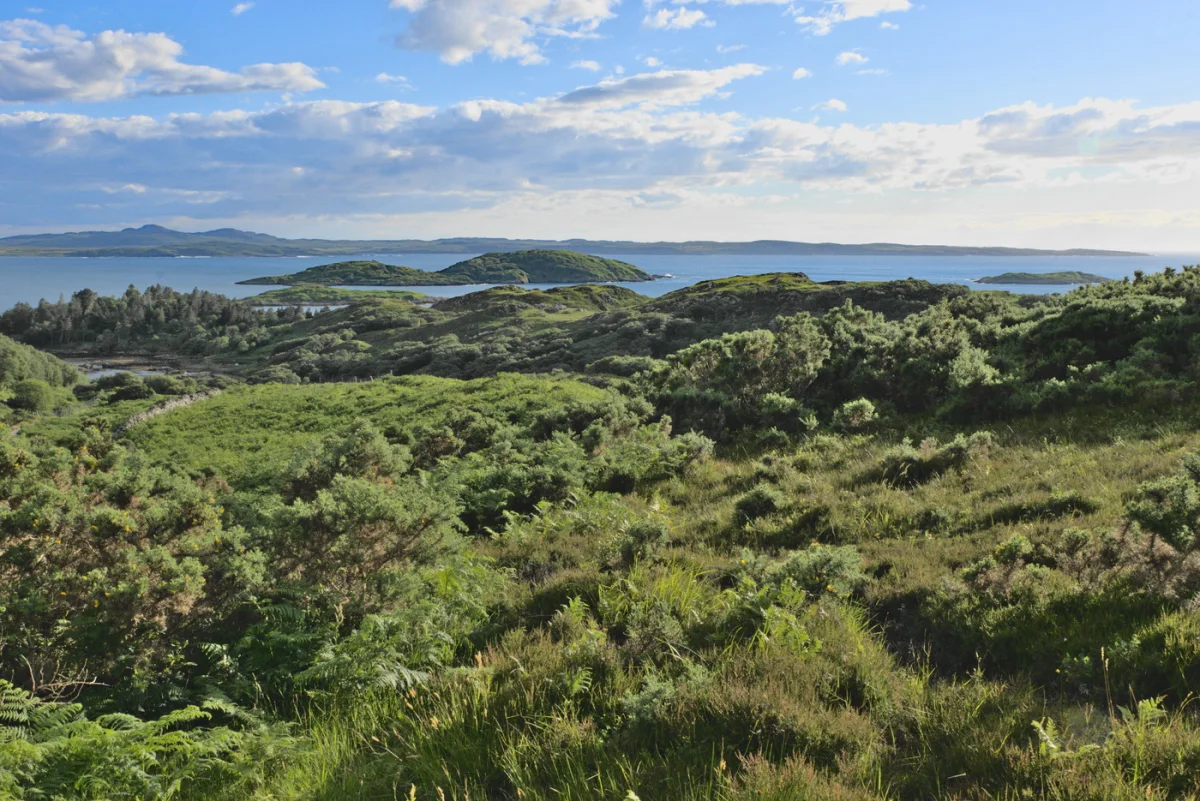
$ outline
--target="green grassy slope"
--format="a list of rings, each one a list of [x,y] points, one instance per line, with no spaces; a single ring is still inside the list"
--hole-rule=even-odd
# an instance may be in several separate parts
[[[238,486],[270,485],[287,466],[291,455],[307,444],[360,420],[370,420],[383,430],[437,426],[458,409],[483,409],[507,419],[529,423],[537,413],[574,400],[598,400],[604,391],[579,382],[514,376],[505,376],[470,382],[421,376],[348,384],[327,384],[290,387],[267,385],[231,389],[217,397],[148,422],[132,431],[128,439],[154,458],[199,469],[215,470]]]

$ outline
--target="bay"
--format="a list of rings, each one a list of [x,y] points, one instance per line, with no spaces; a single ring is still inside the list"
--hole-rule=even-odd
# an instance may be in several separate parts
[[[971,282],[981,277],[1011,272],[1042,272],[1077,270],[1116,279],[1131,276],[1136,269],[1154,273],[1164,268],[1200,264],[1200,254],[1161,254],[1133,257],[1034,256],[1030,257],[826,256],[646,255],[625,258],[650,273],[671,276],[654,282],[622,284],[637,292],[654,297],[709,279],[774,272],[803,272],[815,281],[883,281],[914,278],[935,282],[964,284],[976,288],[1041,294],[1066,291],[1070,287],[978,285]],[[200,258],[120,258],[0,257],[0,311],[20,302],[35,304],[43,298],[54,302],[86,287],[105,295],[122,294],[130,284],[141,290],[158,283],[185,292],[197,288],[233,297],[250,297],[274,287],[239,285],[235,282],[263,275],[290,273],[333,261],[328,257],[255,258],[244,257]],[[478,254],[424,254],[364,254],[359,257],[436,271]],[[440,297],[463,295],[483,286],[404,287]],[[534,284],[530,288],[551,288],[550,284]]]

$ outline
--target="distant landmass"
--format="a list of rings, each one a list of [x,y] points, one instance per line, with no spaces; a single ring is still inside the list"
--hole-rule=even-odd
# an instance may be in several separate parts
[[[424,286],[447,285],[606,282],[652,281],[655,277],[628,263],[564,250],[527,250],[529,251],[489,253],[453,265],[441,271],[431,272],[404,266],[387,265],[377,261],[351,261],[313,267],[296,273],[248,279],[237,283],[251,285],[312,285],[324,287],[349,286]]]
[[[1013,272],[978,279],[977,283],[984,284],[1025,285],[1085,285],[1106,283],[1114,280],[1102,276],[1076,271],[1061,271],[1057,272],[1039,273]]]
[[[219,257],[350,256],[368,254],[458,253],[466,254],[544,250],[562,250],[602,256],[641,255],[850,255],[999,256],[1138,256],[1147,254],[1118,251],[1079,249],[1056,251],[1018,248],[905,245],[888,243],[850,245],[763,240],[747,242],[690,241],[686,242],[655,242],[481,238],[454,238],[434,240],[345,240],[287,239],[229,228],[193,233],[176,231],[155,225],[120,230],[13,236],[0,239],[0,256],[141,257]]]

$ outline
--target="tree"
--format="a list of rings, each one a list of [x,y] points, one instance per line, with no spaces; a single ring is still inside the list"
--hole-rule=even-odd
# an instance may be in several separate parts
[[[12,397],[8,400],[8,404],[15,409],[36,413],[40,413],[48,411],[54,407],[56,399],[54,391],[46,382],[36,379],[28,379],[15,384],[12,390]]]

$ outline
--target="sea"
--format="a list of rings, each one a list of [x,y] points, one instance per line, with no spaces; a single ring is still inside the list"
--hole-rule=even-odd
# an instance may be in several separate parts
[[[802,272],[816,281],[884,281],[913,278],[939,283],[955,283],[975,288],[1041,294],[1069,291],[1070,287],[981,285],[973,282],[979,278],[1010,272],[1080,271],[1117,279],[1132,275],[1136,269],[1151,273],[1169,267],[1200,264],[1200,254],[1159,254],[1147,256],[1109,257],[1073,256],[833,256],[631,255],[622,258],[648,272],[669,277],[651,282],[621,284],[643,295],[658,296],[706,280],[732,276],[780,272]],[[479,254],[422,254],[364,254],[354,257],[297,257],[275,258],[225,257],[160,258],[140,257],[71,258],[65,257],[0,257],[0,312],[20,302],[37,304],[42,298],[54,302],[86,287],[104,295],[122,294],[131,284],[141,290],[158,283],[185,292],[197,288],[233,297],[249,297],[274,287],[237,285],[238,281],[261,276],[293,273],[313,266],[357,257],[434,271]],[[486,285],[467,286],[403,287],[442,298],[482,290]],[[548,288],[555,285],[533,284],[528,288]]]

